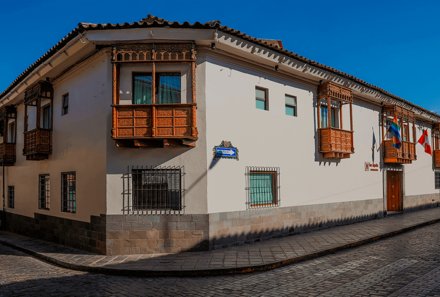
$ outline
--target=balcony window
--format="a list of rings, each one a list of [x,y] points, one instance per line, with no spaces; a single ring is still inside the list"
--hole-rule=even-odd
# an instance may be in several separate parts
[[[7,142],[10,143],[15,143],[16,141],[16,126],[15,121],[11,121],[13,122],[9,122],[8,127]]]
[[[151,104],[152,102],[152,78],[151,74],[143,74],[139,73],[133,75],[133,98],[132,103],[135,104]]]
[[[166,104],[181,103],[181,77],[180,73],[157,73],[156,76],[157,103],[162,104]]]
[[[156,73],[155,83],[156,99],[156,104],[170,104],[181,103],[181,73]],[[133,76],[133,104],[152,104],[152,94],[153,90],[152,85],[153,81],[152,78],[152,74],[146,73],[135,73]]]
[[[51,129],[51,107],[49,104],[42,107],[42,128],[45,129]]]

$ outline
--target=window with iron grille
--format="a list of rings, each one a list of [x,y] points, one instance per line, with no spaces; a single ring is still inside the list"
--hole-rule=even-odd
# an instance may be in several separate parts
[[[279,196],[279,179],[280,171],[278,167],[246,167],[247,185],[247,204],[249,208],[268,207],[278,206],[280,201]]]
[[[50,178],[49,174],[43,174],[39,175],[39,200],[38,204],[40,209],[47,209],[47,211],[50,207]]]
[[[76,201],[76,173],[74,172],[64,172],[66,173],[61,173],[62,187],[61,186],[62,196],[62,211],[65,212],[75,213],[77,208]]]
[[[440,189],[440,171],[436,171],[435,174],[435,189]]]
[[[8,198],[8,207],[10,208],[14,208],[15,206],[15,187],[13,186],[8,186],[7,190]]]
[[[184,172],[183,167],[165,167],[161,168],[141,167],[132,167],[129,174],[124,175],[123,209],[125,213],[155,213],[174,214],[181,213],[184,207],[184,187],[183,180]]]
[[[68,114],[69,104],[69,93],[67,93],[62,96],[62,115],[64,115]]]

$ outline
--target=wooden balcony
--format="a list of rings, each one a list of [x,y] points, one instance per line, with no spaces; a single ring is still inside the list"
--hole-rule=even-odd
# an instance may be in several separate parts
[[[434,168],[439,169],[440,169],[440,148],[439,150],[435,150],[433,151],[434,161]]]
[[[149,146],[160,145],[164,146],[170,143],[177,143],[190,144],[197,140],[196,113],[196,104],[153,104],[149,105],[118,105],[114,106],[114,115],[112,135],[119,145],[126,146]]]
[[[354,153],[353,140],[353,132],[339,129],[335,128],[320,128],[319,131],[320,151],[323,155],[324,158],[335,159],[349,158],[350,154]]]
[[[0,165],[10,166],[15,164],[16,159],[16,147],[15,143],[1,143],[0,146]]]
[[[416,160],[416,144],[411,142],[403,141],[401,147],[398,149],[393,146],[393,140],[384,140],[384,146],[383,144],[384,152],[384,163],[405,164],[410,164],[414,160]]]
[[[44,129],[40,128],[29,131],[24,132],[24,142],[23,155],[25,155],[27,160],[42,160],[47,159],[52,150],[52,146],[51,135],[52,131],[49,129]]]

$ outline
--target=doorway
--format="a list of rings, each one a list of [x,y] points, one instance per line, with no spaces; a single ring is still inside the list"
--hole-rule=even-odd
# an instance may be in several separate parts
[[[403,206],[402,193],[402,189],[403,171],[392,171],[388,170],[386,175],[387,177],[387,211],[402,211]]]

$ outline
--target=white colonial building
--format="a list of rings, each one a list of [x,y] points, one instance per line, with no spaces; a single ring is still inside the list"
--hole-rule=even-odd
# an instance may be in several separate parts
[[[388,213],[438,205],[440,201],[440,116],[352,76],[284,50],[281,42],[254,38],[214,21],[206,23],[178,23],[150,16],[138,22],[119,24],[98,24],[82,23],[21,74],[0,96],[1,161],[4,166],[2,187],[4,195],[3,226],[12,231],[106,254],[151,253],[213,248],[333,225],[380,217]],[[401,148],[395,148],[387,128],[393,120],[401,129]],[[424,130],[428,131],[433,151],[432,157],[416,142]]]

